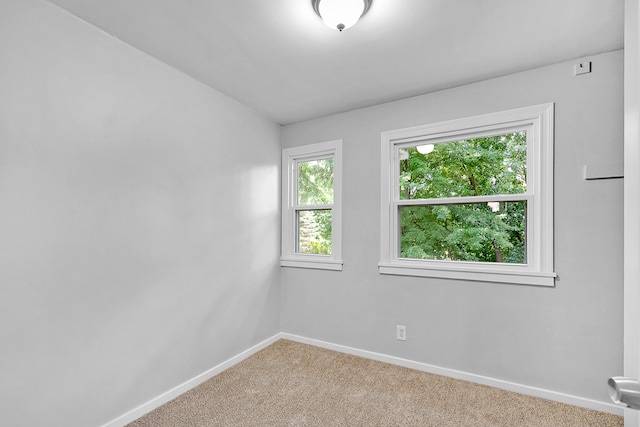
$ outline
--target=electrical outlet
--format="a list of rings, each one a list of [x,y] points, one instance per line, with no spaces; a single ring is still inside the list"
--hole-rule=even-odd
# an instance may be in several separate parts
[[[406,341],[406,326],[402,325],[397,325],[397,340]]]
[[[589,73],[591,72],[591,63],[590,61],[586,61],[584,62],[575,64],[575,67],[574,72],[576,76],[579,75]]]

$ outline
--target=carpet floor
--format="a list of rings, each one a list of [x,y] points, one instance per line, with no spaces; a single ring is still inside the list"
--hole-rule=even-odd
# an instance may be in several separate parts
[[[418,426],[422,427],[471,426],[532,426],[603,427],[624,426],[622,417],[507,391],[410,369],[286,340],[279,341],[131,423],[130,427],[155,426],[197,426],[254,427],[303,426]]]

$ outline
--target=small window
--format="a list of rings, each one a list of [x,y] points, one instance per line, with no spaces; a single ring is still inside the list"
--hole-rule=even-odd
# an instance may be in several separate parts
[[[282,248],[281,266],[296,267],[342,270],[341,249],[341,140],[291,148],[283,150],[283,191]]]
[[[554,282],[553,263],[552,193],[553,171],[552,104],[383,133],[382,138],[382,234],[380,272],[384,273],[552,286]]]

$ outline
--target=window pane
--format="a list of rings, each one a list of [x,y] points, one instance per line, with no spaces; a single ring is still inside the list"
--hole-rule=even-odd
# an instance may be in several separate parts
[[[298,205],[333,204],[333,170],[334,162],[332,158],[321,159],[298,163]]]
[[[520,194],[526,192],[526,131],[434,144],[419,145],[399,149],[399,177],[400,199],[408,199],[441,198],[503,194]]]
[[[526,264],[526,201],[516,202],[498,202],[467,204],[456,204],[425,206],[410,206],[400,207],[400,258],[443,260],[488,262]]]
[[[332,210],[306,210],[304,211],[297,211],[297,216],[296,220],[297,228],[297,233],[296,252],[302,254],[323,254],[330,255],[332,248]]]

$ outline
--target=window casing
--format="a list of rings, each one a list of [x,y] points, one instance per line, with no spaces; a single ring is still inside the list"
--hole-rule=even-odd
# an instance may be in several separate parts
[[[381,274],[392,274],[548,286],[553,286],[555,277],[553,270],[553,103],[386,132],[382,132],[381,173],[381,240],[379,270]],[[526,181],[521,189],[502,193],[493,191],[458,194],[452,190],[450,194],[412,197],[408,186],[399,180],[410,179],[403,175],[403,162],[412,155],[419,159],[418,151],[429,157],[435,148],[437,154],[440,144],[453,144],[514,134],[526,140]],[[439,210],[484,211],[484,217],[490,217],[492,209],[498,216],[507,214],[510,205],[511,210],[524,212],[521,228],[524,256],[508,261],[497,255],[493,262],[432,256],[428,259],[423,259],[409,248],[410,236],[404,234],[403,222],[419,216],[425,217]]]
[[[342,215],[341,196],[342,174],[342,140],[326,142],[284,149],[282,156],[282,243],[281,266],[335,270],[342,270],[341,243],[341,223]]]

